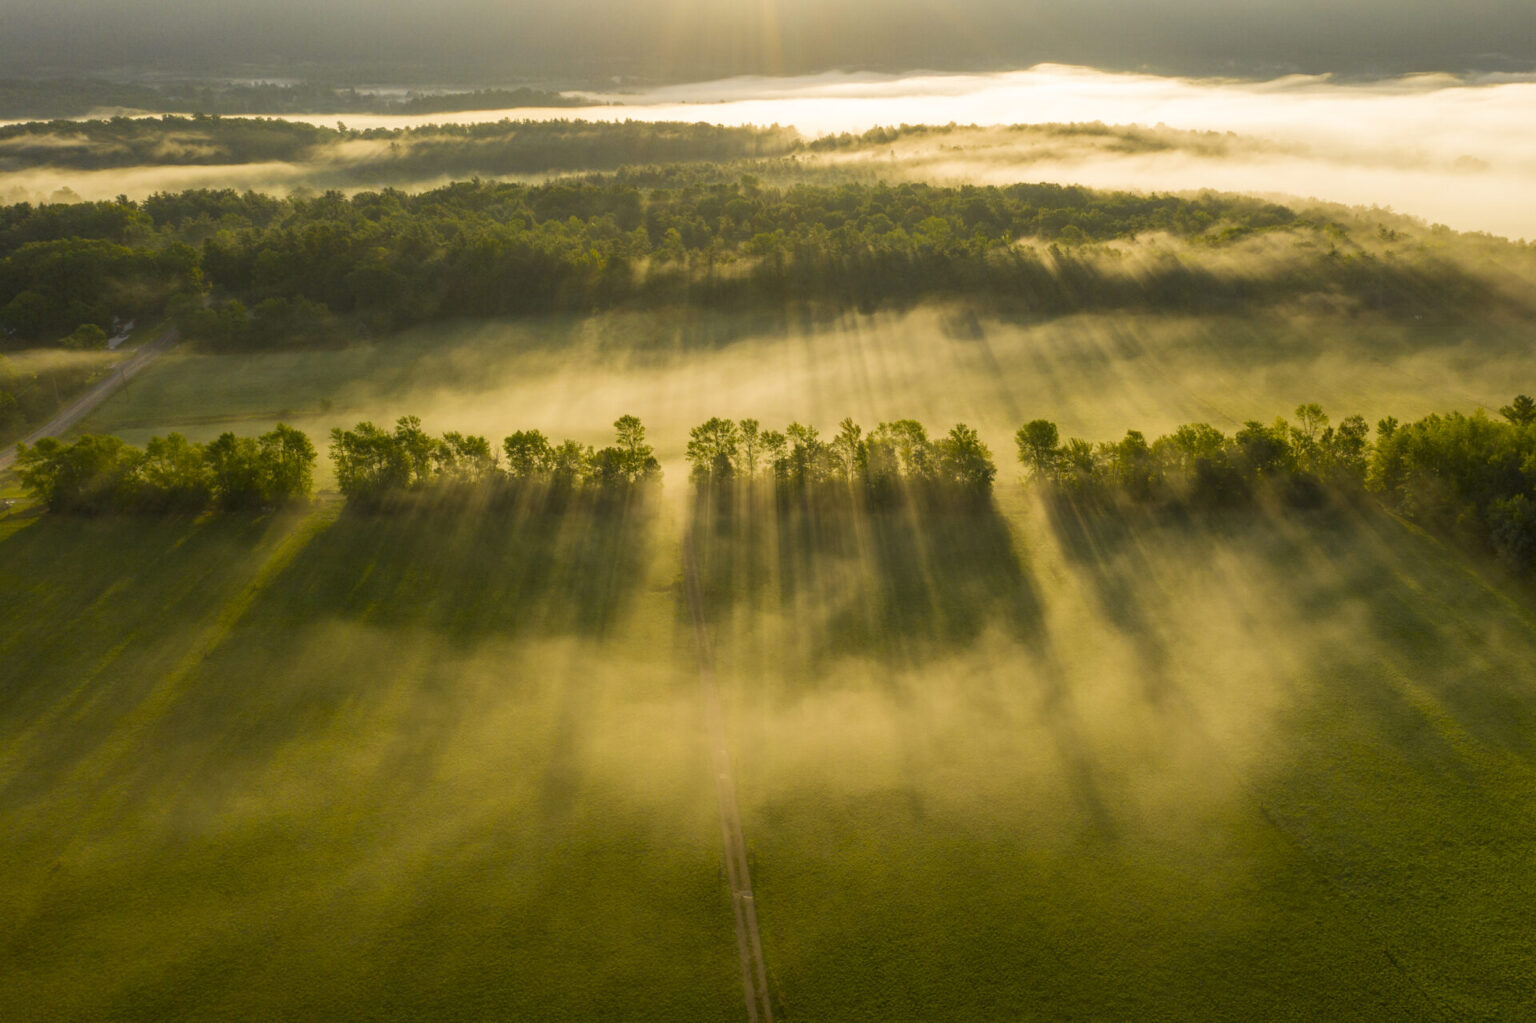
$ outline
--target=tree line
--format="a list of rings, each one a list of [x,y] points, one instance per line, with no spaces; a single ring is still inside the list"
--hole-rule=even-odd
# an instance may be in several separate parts
[[[211,115],[349,113],[429,113],[525,107],[559,107],[589,105],[589,101],[564,96],[557,92],[524,87],[445,92],[411,92],[402,98],[319,83],[241,83],[219,82],[125,83],[94,79],[64,79],[36,80],[0,79],[0,118],[19,120],[35,118],[80,118],[103,108],[118,107],[148,112],[195,113]]]
[[[16,468],[21,484],[51,512],[92,514],[119,511],[198,511],[212,507],[229,510],[280,506],[309,498],[317,452],[306,433],[280,423],[274,430],[253,438],[226,433],[206,444],[191,442],[178,433],[152,438],[142,450],[113,435],[85,435],[69,443],[46,437],[34,445],[19,444]],[[403,415],[389,431],[365,421],[350,429],[332,429],[329,451],[339,489],[350,504],[374,509],[400,503],[422,494],[461,496],[470,491],[614,492],[657,482],[662,472],[639,419],[627,414],[614,422],[614,444],[598,448],[568,439],[554,445],[540,430],[520,430],[506,437],[497,451],[486,437],[453,432],[434,437],[423,430],[419,417]]]
[[[68,444],[55,438],[43,438],[34,445],[19,444],[15,467],[23,486],[53,512],[90,514],[121,511],[194,512],[213,507],[229,510],[276,506],[306,499],[311,493],[316,452],[306,434],[280,423],[275,429],[258,437],[241,437],[229,432],[206,444],[190,442],[180,434],[152,438],[142,450],[112,435],[85,435]]]
[[[1334,247],[1342,229],[1300,220],[1290,210],[1249,199],[1104,193],[1066,186],[947,187],[856,183],[769,188],[746,174],[725,182],[678,171],[647,175],[638,171],[529,185],[470,181],[415,194],[391,190],[284,197],[212,189],[157,194],[141,202],[0,207],[0,331],[16,342],[55,342],[86,324],[179,311],[184,332],[217,348],[320,344],[364,326],[370,333],[447,317],[513,315],[688,303],[722,308],[803,303],[865,310],[961,295],[1035,313],[1122,308],[1232,311],[1317,293],[1345,296],[1390,313],[1440,314],[1506,302],[1466,270],[1434,257],[1390,259]],[[1257,230],[1322,231],[1329,242],[1266,273],[1230,274],[1171,256],[1130,273],[1076,244],[1161,232],[1197,239]]]
[[[0,126],[0,168],[14,171],[35,167],[82,170],[198,165],[237,165],[276,161],[324,165],[363,181],[393,180],[431,175],[495,175],[614,169],[625,165],[750,159],[787,154],[799,145],[800,136],[789,128],[674,122],[591,122],[575,120],[513,120],[357,129],[340,122],[334,127],[267,117],[234,118],[200,114],[191,116],[125,117],[86,121],[54,120]],[[433,99],[414,100],[431,107]]]
[[[1292,420],[1250,421],[1231,434],[1205,423],[1187,424],[1154,440],[1133,429],[1117,442],[1062,441],[1057,424],[1041,418],[1022,425],[1015,435],[1018,459],[1030,478],[1059,496],[1108,512],[1131,507],[1242,508],[1272,500],[1314,506],[1338,497],[1374,496],[1392,510],[1488,550],[1522,571],[1536,570],[1536,400],[1521,394],[1494,417],[1484,412],[1435,414],[1407,423],[1384,417],[1372,428],[1357,414],[1334,423],[1318,404],[1299,405]],[[848,418],[827,438],[805,423],[765,430],[757,420],[712,418],[690,430],[686,451],[691,480],[701,494],[721,496],[764,482],[780,495],[839,494],[878,506],[917,496],[949,503],[989,502],[998,468],[978,433],[962,423],[934,438],[915,419],[884,422],[868,432]],[[282,424],[257,438],[225,434],[205,445],[175,434],[151,439],[143,450],[112,436],[88,435],[69,443],[50,438],[18,447],[17,472],[24,486],[52,512],[265,508],[307,498],[312,487],[316,450],[305,434]],[[412,416],[401,417],[390,431],[367,422],[331,431],[330,453],[340,491],[359,507],[383,507],[422,495],[623,492],[659,481],[661,470],[640,419],[627,414],[614,422],[614,443],[599,449],[570,439],[554,444],[537,429],[513,432],[495,449],[486,437],[452,432],[433,436]]]
[[[544,492],[567,493],[580,489],[613,492],[659,481],[661,471],[640,419],[627,414],[614,422],[614,444],[599,449],[568,439],[554,445],[540,430],[522,430],[505,437],[498,452],[486,437],[452,432],[435,437],[423,431],[419,417],[402,416],[391,431],[363,421],[350,430],[332,429],[330,450],[339,488],[349,502],[372,508],[408,500],[412,494],[460,495],[473,490],[509,492],[536,488]]]
[[[1298,406],[1294,420],[1250,421],[1230,435],[1206,423],[1188,424],[1153,440],[1132,429],[1120,441],[1095,444],[1080,438],[1062,440],[1055,423],[1040,418],[1023,425],[1015,435],[1019,460],[1031,477],[1061,495],[1102,507],[1129,504],[1214,508],[1239,506],[1270,498],[1293,504],[1320,504],[1335,495],[1372,494],[1390,509],[1495,554],[1520,571],[1536,570],[1536,400],[1523,394],[1499,410],[1498,419],[1483,412],[1436,414],[1403,424],[1391,416],[1377,421],[1374,437],[1364,417],[1352,414],[1335,424],[1317,403]]]
[[[974,429],[958,423],[946,435],[930,438],[924,425],[912,419],[883,422],[867,433],[849,417],[842,420],[836,433],[824,439],[816,427],[794,422],[781,431],[763,428],[757,419],[731,420],[715,417],[691,429],[686,451],[693,482],[706,493],[758,481],[770,481],[779,493],[803,493],[815,491],[850,492],[873,503],[889,503],[911,493],[949,495],[984,501],[990,496],[997,471],[990,451]]]

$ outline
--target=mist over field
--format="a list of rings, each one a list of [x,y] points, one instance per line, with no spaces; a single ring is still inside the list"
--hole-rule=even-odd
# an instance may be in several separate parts
[[[1529,0],[874,0],[221,0],[0,0],[0,291],[0,1021],[506,1020],[797,1023],[1522,1019],[1536,994],[1536,202],[1536,11]]]

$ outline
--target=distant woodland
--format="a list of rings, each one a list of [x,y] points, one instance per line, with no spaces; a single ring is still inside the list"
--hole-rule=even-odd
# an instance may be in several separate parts
[[[1352,243],[1347,228],[1273,203],[1240,197],[1145,195],[1041,184],[988,187],[853,183],[772,187],[709,163],[561,179],[537,185],[467,181],[416,194],[392,190],[287,197],[209,190],[154,194],[146,200],[0,207],[0,325],[11,346],[59,342],[86,325],[175,313],[186,333],[216,349],[335,343],[362,330],[377,332],[442,318],[529,314],[685,303],[715,307],[797,303],[867,311],[955,295],[1033,315],[1097,309],[1238,311],[1315,295],[1396,316],[1431,317],[1525,305],[1517,288],[1500,290],[1429,246],[1383,255]],[[1284,256],[1233,268],[1199,257],[1270,233],[1286,239]],[[1187,256],[1167,249],[1150,261],[1131,261],[1111,243],[1149,234],[1179,239]],[[714,146],[716,129],[680,127],[677,145]]]
[[[559,107],[589,104],[586,100],[568,98],[556,92],[525,87],[387,94],[314,83],[267,83],[189,82],[158,84],[133,84],[90,78],[0,79],[0,119],[40,119],[84,117],[95,111],[116,108],[154,113],[261,115],[316,113],[429,113],[525,107]]]

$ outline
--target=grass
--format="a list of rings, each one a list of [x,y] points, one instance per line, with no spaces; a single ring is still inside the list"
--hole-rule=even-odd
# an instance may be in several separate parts
[[[905,591],[872,542],[828,554],[822,577],[837,577],[841,600],[804,599],[804,579],[747,580],[717,649],[736,736],[738,775],[771,982],[785,1018],[815,1020],[1059,1018],[1210,1019],[1498,1019],[1518,1015],[1536,992],[1527,934],[1536,923],[1525,865],[1536,852],[1536,729],[1536,621],[1529,599],[1492,587],[1438,545],[1373,512],[1207,526],[1167,523],[1065,525],[1005,494],[1020,567],[1040,605],[1001,605],[975,590],[977,613],[1004,618],[964,642],[918,642],[899,616],[844,655],[827,658],[821,644],[846,604],[876,609]],[[945,573],[951,552],[937,547],[916,557],[925,578]]]
[[[784,1019],[1509,1019],[1534,996],[1530,881],[1536,798],[1536,616],[1527,593],[1489,583],[1458,556],[1380,513],[1348,510],[1246,521],[1118,523],[1052,514],[1005,486],[999,506],[928,523],[891,512],[740,521],[701,544],[773,996]],[[0,541],[0,852],[7,861],[0,1014],[10,1019],[740,1018],[740,994],[686,611],[677,578],[679,523],[670,509],[573,505],[558,519],[534,512],[354,515],[326,501],[301,514],[185,520],[32,518]]]
[[[347,350],[231,356],[173,352],[100,408],[85,428],[126,434],[256,432],[280,417],[310,429],[416,411],[432,430],[539,428],[595,443],[620,411],[641,414],[665,460],[672,499],[654,507],[349,516],[328,496],[302,514],[174,520],[41,518],[24,506],[0,513],[0,859],[0,1019],[741,1019],[741,993],[679,563],[685,430],[711,414],[872,422],[903,415],[978,425],[1005,466],[995,509],[938,515],[832,509],[780,519],[765,508],[712,529],[699,541],[773,995],[782,1019],[1494,1019],[1519,1017],[1536,994],[1530,864],[1536,852],[1536,608],[1528,591],[1492,578],[1400,521],[1354,510],[1202,523],[1082,519],[1035,504],[1011,477],[1011,430],[1036,413],[1095,439],[1202,418],[1226,427],[1318,398],[1333,412],[1400,416],[1504,400],[1518,373],[1518,335],[1502,326],[1409,329],[1365,321],[1078,317],[1044,323],[956,320],[950,310],[816,324],[651,313],[426,329]]]
[[[5,636],[0,704],[0,849],[13,868],[0,885],[8,912],[0,1009],[4,1018],[731,1019],[740,997],[709,782],[692,699],[696,681],[676,661],[670,571],[644,517],[615,527],[613,511],[570,512],[559,522],[465,528],[464,522],[338,516],[325,506],[308,516],[175,522],[39,520],[0,542],[0,635]],[[594,542],[610,572],[562,556]],[[609,557],[613,541],[635,542],[635,557]]]

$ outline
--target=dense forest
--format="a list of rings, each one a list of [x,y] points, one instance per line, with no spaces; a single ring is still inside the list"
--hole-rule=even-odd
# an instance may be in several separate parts
[[[473,110],[590,105],[589,101],[546,90],[525,87],[477,89],[470,91],[383,93],[312,83],[179,82],[156,84],[123,83],[99,79],[0,79],[0,119],[43,119],[84,117],[100,109],[119,108],[154,113],[186,113],[232,115],[250,114],[265,115],[319,113],[422,114]]]
[[[1522,303],[1429,247],[1404,247],[1385,256],[1351,243],[1347,229],[1268,202],[1240,197],[1141,195],[1045,184],[992,187],[865,184],[765,186],[748,174],[725,180],[715,166],[632,169],[535,185],[470,181],[415,194],[393,191],[282,197],[222,190],[156,194],[145,200],[0,208],[0,327],[15,344],[56,342],[86,324],[179,311],[185,332],[214,346],[257,347],[324,342],[362,326],[374,332],[439,318],[543,313],[682,303],[728,308],[794,302],[868,311],[934,297],[963,296],[1034,315],[1087,309],[1250,310],[1308,295],[1324,295],[1395,316],[1437,317]],[[1165,250],[1154,260],[1128,267],[1121,251],[1098,244],[1154,233],[1183,239],[1194,253],[1269,232],[1288,232],[1290,253],[1239,273]]]

